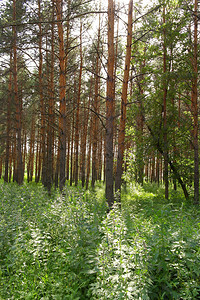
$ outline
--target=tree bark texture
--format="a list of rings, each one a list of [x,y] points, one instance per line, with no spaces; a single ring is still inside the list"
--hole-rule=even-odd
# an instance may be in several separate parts
[[[164,173],[165,193],[165,198],[168,199],[169,195],[169,188],[168,169],[168,150],[167,131],[167,87],[166,78],[164,78],[163,95],[163,128],[164,134],[163,132],[164,146]],[[166,67],[167,59],[166,40],[166,32],[165,25],[166,21],[165,12],[165,5],[163,8],[163,23],[164,27],[163,32],[163,71],[164,75],[166,74],[167,70],[167,65]]]
[[[47,165],[46,184],[47,188],[49,193],[50,193],[52,184],[53,182],[53,160],[54,152],[53,148],[54,144],[54,128],[53,130],[54,122],[54,111],[55,107],[54,100],[54,58],[55,54],[54,53],[54,1],[52,1],[52,14],[51,35],[51,57],[50,68],[49,89],[49,95],[48,116],[47,137]]]
[[[16,181],[19,185],[23,183],[23,169],[22,152],[21,131],[21,124],[22,118],[21,105],[19,97],[18,89],[17,68],[17,36],[16,25],[14,25],[13,28],[13,75],[14,91],[14,95],[16,111],[16,148],[17,164]],[[14,24],[16,21],[16,0],[13,0],[13,18]]]
[[[114,55],[115,57],[114,48],[114,4],[113,0],[108,0],[108,52],[107,75],[107,84],[106,107],[106,169],[105,173],[106,179],[106,189],[105,193],[109,208],[111,208],[114,202],[113,183],[113,142],[114,120],[114,84],[115,86],[114,77]]]
[[[97,155],[98,135],[98,115],[97,117],[98,111],[98,104],[99,98],[98,94],[99,90],[99,76],[98,78],[99,72],[99,54],[100,34],[100,21],[99,19],[99,22],[98,37],[96,50],[97,50],[96,60],[95,75],[95,90],[93,106],[94,111],[93,124],[93,129],[92,136],[93,134],[92,153],[92,180],[91,184],[93,188],[95,184],[95,182],[97,179]]]
[[[199,204],[199,162],[198,131],[198,93],[197,89],[198,75],[198,46],[197,42],[198,42],[197,38],[198,20],[197,12],[198,4],[198,0],[195,0],[194,3],[194,46],[193,65],[193,69],[194,75],[192,85],[192,105],[193,125],[193,136],[194,156],[194,204]]]
[[[78,154],[79,148],[79,128],[80,106],[81,87],[82,73],[83,60],[82,47],[82,22],[80,25],[80,62],[79,79],[79,83],[77,99],[76,117],[75,134],[75,186],[77,186],[78,182],[79,164],[79,152]]]
[[[126,50],[125,64],[124,73],[123,83],[122,87],[121,106],[121,110],[120,121],[118,137],[118,148],[117,167],[116,174],[115,189],[116,191],[121,190],[121,180],[123,172],[123,159],[125,148],[125,131],[126,117],[127,95],[128,86],[129,74],[131,55],[132,33],[132,18],[133,4],[133,0],[130,0],[129,4],[128,23],[127,43]]]
[[[66,78],[65,70],[66,72],[65,60],[64,36],[62,17],[62,11],[63,1],[61,0],[54,0],[55,2],[56,14],[57,18],[57,22],[59,41],[59,65],[60,69],[59,78],[59,98],[60,102],[59,113],[59,147],[60,151],[59,162],[59,187],[62,192],[63,186],[64,188],[66,178],[65,178],[66,156]]]
[[[7,111],[7,120],[6,137],[6,147],[5,164],[5,170],[4,181],[7,182],[8,182],[9,176],[8,177],[9,172],[9,168],[10,150],[10,140],[11,122],[11,108],[12,90],[12,71],[11,73],[12,67],[12,50],[11,48],[10,59],[10,70],[9,75],[8,90],[8,94]]]

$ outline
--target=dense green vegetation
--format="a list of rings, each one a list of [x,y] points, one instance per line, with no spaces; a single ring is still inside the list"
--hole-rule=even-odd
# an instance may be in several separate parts
[[[112,210],[108,214],[102,187],[97,186],[95,191],[85,191],[80,188],[67,187],[62,195],[56,192],[50,198],[43,187],[32,184],[22,186],[1,183],[0,189],[0,299],[129,299],[199,299],[200,291],[200,225],[199,221],[200,209],[186,202],[180,192],[171,192],[171,200],[165,200],[162,187],[145,185],[142,187],[131,185],[123,192],[121,210],[116,202]]]

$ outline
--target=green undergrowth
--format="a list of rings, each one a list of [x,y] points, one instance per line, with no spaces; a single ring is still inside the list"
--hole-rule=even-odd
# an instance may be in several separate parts
[[[66,187],[62,195],[55,191],[50,197],[42,186],[33,184],[26,184],[20,187],[15,184],[0,184],[0,299],[61,299],[137,299],[200,299],[200,233],[199,208],[185,202],[181,192],[171,192],[171,198],[167,202],[164,198],[163,188],[155,185],[146,185],[142,188],[133,184],[123,191],[121,209],[116,202],[108,214],[105,202],[103,187],[99,184],[94,191],[85,191],[80,188]]]
[[[88,287],[95,279],[95,272],[91,272],[91,266],[95,260],[94,253],[101,237],[99,230],[100,223],[106,211],[106,207],[103,201],[97,201],[94,193],[86,193],[82,190],[66,188],[62,196],[56,193],[50,197],[46,191],[40,186],[31,185],[27,185],[19,187],[13,183],[8,185],[1,185],[0,190],[0,211],[1,215],[0,228],[0,264],[1,268],[0,273],[0,299],[90,299],[88,292]]]
[[[138,186],[132,185],[129,190],[124,196],[122,214],[126,222],[127,232],[126,236],[128,241],[139,240],[143,245],[141,248],[140,258],[144,265],[144,267],[147,271],[144,279],[147,283],[145,290],[145,295],[140,299],[200,299],[200,223],[199,219],[200,215],[200,211],[199,207],[194,206],[189,202],[186,203],[181,191],[170,191],[170,199],[165,201],[163,187],[158,188],[158,185],[147,185],[142,188]]]

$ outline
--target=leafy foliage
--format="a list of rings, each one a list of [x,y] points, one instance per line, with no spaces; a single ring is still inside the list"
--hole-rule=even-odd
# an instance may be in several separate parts
[[[199,299],[200,291],[200,253],[199,248],[200,238],[199,209],[184,201],[182,195],[179,191],[171,193],[171,199],[167,202],[164,198],[163,188],[156,185],[146,185],[142,187],[131,184],[123,194],[122,208],[116,203],[111,211],[106,215],[107,208],[102,193],[102,189],[99,185],[95,192],[66,187],[62,195],[55,192],[50,198],[42,186],[30,185],[18,186],[14,184],[1,184],[0,189],[0,278],[0,299],[186,299]]]
[[[86,299],[86,287],[94,278],[94,274],[90,273],[90,266],[92,259],[92,255],[99,239],[99,232],[98,225],[105,211],[104,206],[97,202],[92,195],[88,196],[80,191],[66,190],[66,196],[60,196],[56,194],[49,199],[45,189],[31,186],[19,187],[15,185],[1,185],[1,242],[0,246],[1,264],[1,287],[0,298],[5,299]]]

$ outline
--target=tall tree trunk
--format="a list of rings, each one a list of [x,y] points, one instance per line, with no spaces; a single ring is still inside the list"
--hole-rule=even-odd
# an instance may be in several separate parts
[[[52,1],[52,14],[51,35],[51,59],[50,70],[49,91],[49,97],[48,116],[47,137],[47,166],[46,183],[48,191],[50,194],[52,184],[53,182],[53,158],[54,132],[53,128],[54,124],[54,1]]]
[[[92,137],[93,135],[92,144],[92,179],[91,184],[93,188],[95,184],[95,182],[97,179],[97,154],[98,134],[98,115],[97,117],[98,111],[98,104],[99,98],[98,94],[99,90],[99,54],[100,34],[100,17],[99,19],[99,24],[98,35],[97,46],[96,50],[97,50],[96,60],[95,77],[95,86],[94,103],[93,107],[94,109],[93,124],[93,128]]]
[[[21,134],[21,117],[22,113],[21,110],[21,106],[18,91],[17,69],[17,36],[16,25],[14,25],[13,28],[13,73],[14,91],[14,95],[16,110],[16,139],[17,139],[16,143],[17,161],[17,165],[16,180],[18,184],[22,184],[23,182],[23,166],[22,155]],[[16,21],[16,0],[13,0],[13,18],[14,24]]]
[[[88,189],[89,185],[90,170],[91,158],[91,148],[92,140],[91,142],[92,138],[92,134],[87,135],[89,136],[89,141],[88,150],[87,154],[88,152],[87,159],[87,166],[86,181],[86,189]],[[92,121],[93,115],[91,116],[91,120],[90,124],[91,122],[90,131],[92,127]]]
[[[160,158],[159,153],[157,150],[156,163],[156,181],[158,184],[159,186],[160,180]]]
[[[39,129],[37,129],[37,137],[36,142],[37,144],[36,149],[36,153],[35,168],[35,181],[37,184],[38,180],[37,182],[38,167],[39,152],[39,142],[38,137],[39,133]]]
[[[62,15],[62,7],[63,5],[62,0],[54,0],[56,4],[56,9],[57,21],[59,40],[59,64],[60,68],[59,83],[59,97],[60,101],[59,116],[59,129],[60,155],[59,159],[60,175],[59,189],[60,188],[61,192],[65,184],[66,176],[65,178],[66,156],[66,78],[65,74],[66,68],[65,63],[66,63],[65,59],[64,38],[63,28]]]
[[[71,151],[70,157],[71,155],[70,164],[70,185],[71,187],[74,180],[74,142],[75,126],[75,103],[76,87],[76,77],[74,73],[74,92],[73,103],[73,107],[72,112],[73,112],[72,116],[71,131],[71,148],[70,153]]]
[[[115,189],[116,191],[121,190],[121,181],[123,170],[123,159],[125,147],[125,132],[126,116],[127,96],[128,82],[129,78],[129,74],[131,55],[132,33],[132,18],[133,4],[133,0],[130,0],[129,3],[128,24],[127,42],[125,63],[124,74],[122,90],[121,103],[121,110],[120,121],[118,137],[118,148],[117,167],[116,176]]]
[[[34,152],[35,136],[35,106],[33,106],[32,116],[31,125],[30,144],[29,142],[29,158],[27,166],[27,174],[28,182],[31,181],[32,181],[34,165]]]
[[[23,175],[25,171],[25,167],[27,159],[27,132],[25,128],[24,129],[23,135],[24,133],[23,138],[24,136],[23,141],[23,147],[24,145],[23,150]]]
[[[164,141],[164,172],[165,192],[165,198],[168,199],[169,195],[169,188],[168,169],[168,150],[167,131],[167,87],[166,78],[164,78],[163,95],[163,127],[164,133],[163,137]],[[167,57],[166,42],[166,32],[165,25],[166,21],[165,14],[165,5],[163,8],[163,22],[164,26],[163,33],[163,71],[164,75],[166,74],[167,70],[167,65],[166,67],[167,60],[166,55]]]
[[[16,181],[17,175],[17,166],[16,168],[17,162],[17,151],[16,147],[17,149],[16,144],[16,133],[14,130],[13,136],[13,140],[12,151],[12,155],[13,171],[13,182]]]
[[[93,86],[93,77],[91,77],[90,84],[89,98],[88,102],[87,107],[84,114],[85,116],[84,127],[83,131],[84,130],[83,142],[82,149],[82,172],[81,170],[82,187],[84,187],[86,178],[86,148],[87,144],[88,128],[88,124],[90,112],[90,106],[92,94]]]
[[[39,24],[38,22],[39,30],[39,78],[39,86],[40,106],[41,123],[40,134],[40,155],[38,169],[37,182],[39,182],[41,174],[41,170],[42,172],[42,181],[44,182],[45,171],[44,167],[45,161],[45,107],[44,102],[43,87],[44,89],[43,82],[43,70],[42,72],[43,64],[42,45],[42,25],[41,20],[42,22],[41,13],[41,0],[38,0],[38,14]]]
[[[67,125],[66,123],[67,129],[67,151],[66,166],[66,180],[69,180],[70,166],[70,148],[71,132],[72,134],[71,129],[71,122],[70,118],[67,118]]]
[[[102,171],[102,150],[103,142],[103,138],[102,127],[99,135],[99,139],[98,154],[98,174],[97,178],[101,183]]]
[[[70,22],[71,4],[71,0],[68,0],[67,2],[68,8],[67,21],[67,25],[66,42],[65,59],[65,68],[66,68],[65,72],[67,75],[68,57],[70,56],[68,56],[70,44],[69,40],[70,32]],[[71,128],[70,127],[70,118],[67,118],[66,123],[66,132],[67,136],[66,137],[67,146],[66,169],[66,179],[69,180],[69,169],[70,151],[70,145],[71,131],[67,129]],[[68,110],[70,110],[70,102],[68,101]],[[69,88],[68,90],[68,98],[69,100]]]
[[[114,120],[114,84],[115,86],[114,77],[114,55],[115,57],[114,48],[114,4],[113,0],[108,0],[108,52],[107,75],[107,84],[106,107],[106,169],[105,173],[106,177],[106,189],[105,193],[109,208],[111,208],[114,202],[113,183],[113,142]]]
[[[137,180],[139,184],[143,185],[144,179],[144,148],[143,143],[144,125],[142,113],[142,100],[144,96],[143,84],[142,82],[144,78],[143,72],[143,68],[145,65],[145,58],[142,64],[141,62],[140,71],[141,75],[139,77],[138,83],[140,95],[141,98],[138,99],[138,106],[137,125],[137,133],[138,131],[137,138],[137,157],[137,162],[138,178]],[[144,55],[146,51],[146,48],[144,48]]]
[[[83,62],[82,45],[82,22],[80,25],[80,64],[79,79],[79,83],[77,99],[76,119],[75,132],[75,185],[76,187],[78,183],[79,165],[79,157],[78,153],[79,149],[79,126],[80,108],[80,103],[81,89],[82,71]]]
[[[198,18],[197,13],[198,4],[198,0],[195,0],[194,5],[194,48],[193,65],[193,69],[194,75],[192,85],[192,104],[193,124],[193,135],[194,155],[194,203],[197,204],[199,203],[199,159],[198,138],[198,93],[197,89],[198,73],[198,63],[197,59],[198,55],[197,38]]]
[[[10,155],[10,139],[11,121],[11,108],[12,90],[12,54],[12,50],[11,48],[10,59],[10,69],[8,87],[8,94],[7,111],[7,118],[6,141],[6,147],[5,164],[5,170],[4,181],[7,182],[8,182],[9,163]]]

